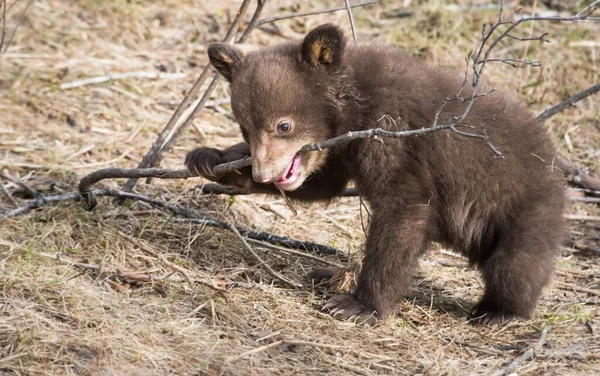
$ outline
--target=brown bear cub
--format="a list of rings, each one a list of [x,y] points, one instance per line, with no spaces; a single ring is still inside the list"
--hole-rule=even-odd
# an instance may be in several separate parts
[[[397,131],[430,127],[443,100],[458,95],[464,76],[436,69],[394,47],[381,45],[347,45],[342,31],[334,25],[323,25],[310,32],[300,43],[287,43],[246,53],[234,45],[218,43],[211,45],[208,51],[211,63],[230,82],[233,113],[240,124],[245,142],[223,150],[200,148],[188,154],[185,164],[190,171],[224,184],[241,187],[253,192],[276,193],[286,191],[288,197],[304,201],[329,200],[342,192],[350,181],[354,182],[360,194],[369,203],[371,217],[362,269],[354,293],[332,298],[323,307],[334,315],[370,324],[386,318],[409,289],[420,256],[436,241],[463,254],[480,269],[485,283],[485,293],[472,312],[480,323],[490,324],[514,317],[530,317],[542,290],[552,275],[555,254],[563,241],[564,225],[563,220],[564,192],[559,170],[553,166],[556,151],[545,130],[533,116],[511,95],[495,91],[476,99],[467,117],[459,125],[463,131],[488,135],[490,143],[501,151],[503,158],[497,158],[485,141],[446,129],[423,136],[384,140],[358,139],[322,151],[298,152],[303,145],[324,140],[352,131],[380,128]],[[248,156],[252,156],[252,166],[223,176],[213,175],[214,166]],[[439,115],[438,124],[462,114],[467,103],[451,100]],[[465,87],[461,96],[471,95]]]

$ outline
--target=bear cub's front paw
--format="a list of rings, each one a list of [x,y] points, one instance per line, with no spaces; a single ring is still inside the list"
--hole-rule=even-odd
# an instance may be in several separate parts
[[[356,300],[356,298],[351,294],[345,294],[336,296],[328,300],[322,308],[323,311],[328,311],[333,316],[343,320],[352,321],[359,325],[372,326],[370,327],[377,325],[380,321],[380,315],[374,310],[365,306]]]
[[[200,147],[187,154],[185,161],[185,165],[188,171],[192,174],[204,177],[211,180],[215,180],[216,176],[214,169],[216,165],[223,163],[223,152],[217,149],[213,148]]]

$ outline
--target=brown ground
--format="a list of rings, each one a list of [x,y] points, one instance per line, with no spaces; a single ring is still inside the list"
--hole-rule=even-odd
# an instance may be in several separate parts
[[[564,249],[558,261],[558,272],[532,319],[492,328],[471,326],[466,315],[482,291],[479,276],[458,257],[434,251],[423,262],[414,290],[398,308],[396,315],[377,328],[362,328],[330,318],[317,308],[330,292],[309,288],[293,289],[270,277],[230,233],[202,226],[173,224],[165,214],[138,203],[129,207],[115,207],[105,198],[96,212],[86,212],[76,203],[65,203],[0,223],[0,374],[4,375],[295,374],[417,374],[438,375],[489,374],[502,368],[536,343],[544,326],[551,325],[547,344],[533,361],[522,363],[517,374],[588,375],[600,373],[600,255]],[[207,61],[206,44],[221,38],[240,1],[50,1],[33,1],[9,51],[0,58],[0,170],[22,179],[45,193],[74,190],[80,177],[106,166],[135,167]],[[497,55],[541,60],[544,67],[516,69],[498,65],[490,68],[487,78],[501,88],[516,91],[535,113],[600,80],[600,25],[591,23],[566,25],[537,23],[520,28],[519,35],[549,31],[552,44],[513,42],[498,47]],[[192,181],[160,181],[138,187],[138,192],[176,202],[246,226],[326,244],[357,253],[363,240],[357,198],[302,209],[295,218],[280,199],[260,196],[246,197],[203,196]],[[496,18],[494,9],[456,10],[456,4],[444,0],[411,4],[412,17],[394,18],[401,2],[392,1],[355,11],[359,39],[397,44],[435,64],[462,68],[464,57],[475,44],[482,23]],[[563,154],[574,163],[600,173],[600,95],[595,95],[551,119],[547,124]],[[225,146],[240,140],[227,104],[206,109],[162,165],[179,169],[185,152],[198,144]],[[344,12],[279,22],[275,34],[257,30],[251,38],[252,43],[269,44],[286,37],[296,38],[322,22],[337,22],[350,29]],[[253,245],[255,249],[276,271],[300,283],[305,272],[324,263]],[[128,78],[62,90],[59,85],[103,74],[158,70],[185,75],[166,79]],[[343,5],[342,1],[297,2],[274,0],[266,8],[264,16]],[[207,275],[230,291],[224,295],[198,283],[190,284],[145,248],[201,276]],[[572,238],[598,246],[599,222],[572,222]],[[570,215],[600,215],[598,205],[569,204]],[[24,4],[22,0],[9,10],[8,24],[11,30]],[[8,191],[22,204],[22,189],[3,180]],[[123,272],[133,272],[165,278],[149,282]],[[74,267],[69,261],[78,261],[100,268],[102,272]],[[14,207],[5,195],[0,193],[0,211]],[[227,98],[226,87],[219,87],[213,99]],[[117,188],[121,182],[105,181],[100,186]],[[281,217],[266,209],[267,204],[281,211]],[[51,258],[58,254],[66,255],[62,263]]]

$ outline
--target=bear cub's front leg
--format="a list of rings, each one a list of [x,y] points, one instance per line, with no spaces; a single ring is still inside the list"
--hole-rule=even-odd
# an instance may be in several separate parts
[[[384,199],[380,202],[373,203],[372,217],[367,238],[366,251],[361,272],[358,279],[357,288],[353,293],[334,297],[325,304],[323,309],[340,318],[371,326],[384,319],[392,313],[396,305],[408,291],[418,264],[418,258],[423,251],[426,243],[426,233],[429,211],[428,207],[405,205],[398,198],[395,206],[389,204],[394,201]]]

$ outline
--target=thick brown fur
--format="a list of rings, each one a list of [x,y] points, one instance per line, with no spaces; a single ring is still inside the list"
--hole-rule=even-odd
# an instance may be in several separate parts
[[[420,256],[436,241],[463,254],[481,271],[485,284],[484,296],[472,312],[479,322],[489,324],[513,317],[530,317],[542,290],[552,275],[555,254],[564,237],[563,209],[565,198],[560,173],[553,165],[556,151],[545,130],[523,105],[509,94],[495,91],[476,100],[460,129],[481,134],[485,130],[490,140],[504,155],[497,159],[486,142],[446,130],[424,136],[398,139],[385,139],[383,143],[367,139],[357,140],[322,151],[302,154],[300,186],[288,188],[287,196],[305,201],[330,200],[354,180],[361,195],[370,205],[371,218],[362,270],[355,293],[333,298],[324,305],[332,314],[370,324],[387,317],[409,289]],[[211,62],[231,82],[233,111],[248,142],[222,151],[201,147],[187,155],[186,164],[190,170],[222,183],[239,186],[254,192],[277,193],[274,184],[303,145],[353,131],[380,127],[392,131],[430,127],[443,100],[458,94],[462,83],[462,75],[435,69],[391,46],[377,45],[348,46],[341,30],[333,25],[323,25],[310,32],[301,44],[289,43],[243,55],[235,47],[218,44],[211,46]],[[236,159],[252,154],[253,166],[238,173],[215,177],[211,171],[215,165]],[[466,104],[458,101],[447,105],[440,116],[440,122],[461,114]],[[284,134],[277,130],[282,118],[293,125],[292,131]],[[470,95],[465,88],[462,95]]]

